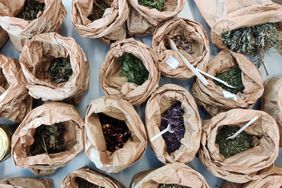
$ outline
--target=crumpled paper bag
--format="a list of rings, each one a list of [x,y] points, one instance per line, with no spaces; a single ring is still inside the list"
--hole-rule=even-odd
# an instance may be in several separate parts
[[[132,165],[140,159],[143,155],[145,151],[147,144],[147,138],[145,128],[142,121],[132,105],[116,96],[105,96],[91,102],[87,109],[85,120],[85,151],[90,160],[95,163],[96,167],[108,173],[115,173],[119,172],[128,167]],[[131,133],[131,138],[125,143],[123,147],[113,152],[107,151],[106,143],[100,121],[99,120],[98,113],[103,113],[114,118],[124,121]]]
[[[209,186],[207,182],[203,176],[198,172],[194,170],[188,166],[184,164],[178,163],[171,163],[159,168],[152,171],[145,171],[138,174],[133,177],[133,180],[131,186],[133,188],[158,188],[160,183],[161,184],[175,184],[189,187],[198,188],[209,188]]]
[[[73,106],[68,104],[56,102],[49,102],[51,103],[46,103],[32,110],[25,118],[13,134],[11,144],[12,148],[11,152],[16,166],[23,168],[28,168],[34,173],[38,175],[48,175],[54,173],[57,169],[66,165],[70,161],[74,158],[83,150],[84,146],[83,134],[84,124],[83,120],[80,115]],[[49,155],[45,153],[33,156],[29,155],[29,150],[31,146],[34,142],[34,134],[36,129],[42,125],[49,126],[56,123],[62,123],[65,127],[64,139],[66,146],[66,150],[62,152]]]
[[[144,103],[151,94],[154,91],[158,88],[159,84],[160,74],[156,66],[158,62],[158,58],[156,53],[150,48],[144,44],[131,38],[119,41],[111,45],[110,49],[107,54],[103,64],[101,65],[99,78],[100,80],[100,84],[105,93],[109,95],[117,95],[121,98],[129,102],[134,105]],[[149,75],[148,79],[141,85],[137,85],[134,83],[127,83],[126,78],[121,76],[121,69],[122,65],[118,62],[118,58],[122,56],[125,52],[133,54],[141,60],[148,71]]]
[[[151,138],[158,134],[161,130],[159,128],[161,124],[161,114],[168,108],[177,101],[181,102],[181,106],[184,111],[183,117],[185,129],[185,134],[181,141],[182,144],[179,149],[174,152],[170,154],[166,151],[166,145],[164,139],[161,137],[156,140],[152,142],[150,140],[150,144],[158,159],[163,163],[179,162],[184,163],[191,162],[189,161],[193,160],[200,146],[201,129],[202,125],[198,109],[193,97],[186,89],[174,84],[166,84],[153,93],[147,103],[145,112],[146,128],[148,133],[148,137]]]
[[[152,44],[153,49],[158,53],[159,53],[160,59],[158,66],[160,70],[164,76],[176,78],[181,79],[187,79],[195,76],[194,74],[187,66],[182,60],[180,56],[174,51],[166,47],[170,45],[169,44],[168,40],[175,36],[179,35],[183,36],[187,39],[192,43],[192,53],[189,53],[181,49],[180,50],[182,54],[186,57],[193,66],[197,67],[200,63],[208,61],[210,53],[208,37],[200,24],[191,20],[182,18],[177,18],[163,23],[158,26],[155,31],[153,35]],[[169,56],[175,58],[179,63],[172,64],[168,60]]]
[[[1,180],[0,181],[0,187],[3,188],[32,188],[30,187],[39,188],[52,188],[54,187],[53,182],[51,179],[41,178],[20,177],[14,177],[16,178],[9,178]]]
[[[112,6],[106,9],[102,18],[94,21],[89,20],[87,17],[92,11],[93,3],[94,0],[81,0],[79,1],[72,1],[72,21],[74,26],[80,35],[84,37],[97,38],[101,38],[105,41],[109,43],[113,41],[121,40],[126,38],[126,28],[125,21],[127,20],[129,13],[129,8],[126,0],[122,0],[106,1]]]
[[[277,125],[274,119],[266,113],[261,111],[246,109],[236,109],[221,113],[207,121],[203,127],[203,130],[201,142],[201,146],[199,152],[199,157],[203,163],[213,175],[231,182],[240,183],[245,183],[252,180],[255,180],[261,177],[261,171],[271,166],[277,158],[279,150],[279,134]],[[226,126],[235,126],[242,127],[256,116],[260,117],[254,123],[245,130],[248,134],[250,134],[257,137],[257,145],[246,151],[237,154],[226,159],[219,151],[219,146],[215,143],[219,128]]]
[[[200,65],[199,69],[210,74],[214,76],[218,73],[223,72],[236,65],[238,65],[242,72],[242,82],[245,87],[243,93],[238,93],[236,96],[237,99],[229,98],[224,97],[223,90],[220,86],[216,85],[212,79],[208,78],[208,85],[206,86],[201,83],[199,79],[197,79],[193,86],[193,93],[197,103],[203,106],[208,113],[213,116],[221,112],[226,111],[230,109],[241,108],[249,108],[262,96],[264,89],[263,84],[263,80],[256,66],[243,55],[238,53],[230,52],[226,50],[223,50],[213,59],[206,63]]]
[[[46,33],[44,34],[37,35],[31,39],[23,49],[22,53],[20,55],[20,63],[25,77],[28,83],[27,86],[30,95],[34,98],[38,99],[40,98],[44,101],[52,100],[53,101],[60,101],[68,99],[72,100],[76,103],[78,103],[87,90],[89,83],[89,66],[87,61],[86,56],[81,47],[77,44],[73,38],[69,37],[64,37],[56,33]],[[69,56],[72,69],[73,73],[72,74],[67,82],[59,83],[53,83],[50,78],[47,72],[51,63],[52,58],[57,58],[62,57],[66,58]]]
[[[22,121],[27,113],[31,110],[32,104],[32,98],[28,95],[28,91],[26,88],[27,83],[22,73],[18,62],[10,58],[0,54],[0,94],[1,92],[0,99],[0,116],[9,119],[18,123]]]

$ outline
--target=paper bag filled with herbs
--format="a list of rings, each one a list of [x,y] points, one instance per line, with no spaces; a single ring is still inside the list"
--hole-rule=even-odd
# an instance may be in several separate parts
[[[282,47],[282,6],[269,0],[251,1],[246,1],[236,0],[232,1],[224,0],[220,1],[216,0],[212,0],[208,2],[200,0],[195,0],[196,3],[201,13],[211,28],[211,32],[212,42],[220,48],[227,48],[233,51],[254,57],[254,63],[258,66],[264,65],[264,54],[272,48],[280,50]],[[265,69],[268,75],[267,68]]]
[[[128,17],[129,13],[129,8],[126,0],[72,0],[72,21],[74,26],[80,35],[84,37],[96,38],[100,38],[107,43],[111,43],[115,41],[125,39],[126,37],[126,26],[125,22]]]
[[[205,72],[218,78],[228,84],[228,85],[220,83],[220,82],[207,78],[208,82],[208,85],[205,85],[197,79],[193,86],[193,93],[196,99],[197,103],[204,107],[204,108],[209,114],[213,116],[221,112],[236,108],[249,108],[262,96],[264,89],[263,85],[263,81],[260,74],[258,70],[253,63],[248,60],[244,55],[238,53],[230,52],[223,50],[213,59],[201,65],[200,69]]]
[[[0,16],[0,25],[9,35],[12,42],[17,50],[21,51],[26,41],[27,40],[38,34],[50,32],[58,32],[64,20],[66,15],[66,11],[61,1],[62,0],[2,0],[2,4],[6,5],[11,11],[12,9],[13,14],[8,16]]]
[[[0,54],[0,111],[0,117],[8,119],[15,122],[20,123],[28,112],[31,110],[32,102],[32,98],[28,95],[28,91],[26,88],[27,83],[21,71],[19,63],[11,58],[5,56]]]
[[[247,109],[236,109],[221,113],[207,121],[203,127],[203,130],[199,155],[201,160],[211,173],[217,177],[236,183],[244,183],[258,179],[261,175],[261,171],[271,166],[277,158],[279,150],[279,134],[276,121],[269,115],[266,112]],[[240,130],[246,123],[250,125],[245,129]],[[239,130],[242,131],[240,134],[237,134]]]
[[[157,157],[161,162],[166,163],[177,162],[186,163],[193,160],[200,146],[201,128],[202,125],[198,109],[193,97],[185,88],[172,84],[166,84],[154,92],[147,102],[145,114],[146,123],[146,127],[151,146]],[[153,139],[159,133],[168,128],[171,130]]]
[[[56,102],[49,102],[51,103],[46,103],[34,109],[29,113],[18,127],[12,137],[11,146],[12,144],[12,150],[11,152],[16,166],[29,169],[34,173],[38,175],[48,175],[54,173],[59,168],[64,166],[81,152],[84,148],[83,133],[84,123],[78,112],[76,111],[74,107],[68,104]]]
[[[275,77],[268,79],[265,83],[265,88],[263,96],[261,102],[261,109],[271,115],[275,119],[277,123],[279,128],[280,138],[280,147],[282,147],[282,105],[281,107],[282,101],[282,77]]]
[[[152,46],[155,51],[160,54],[160,61],[158,65],[159,68],[162,73],[162,75],[175,78],[184,79],[190,78],[194,76],[192,72],[186,65],[182,60],[180,56],[174,51],[170,45],[169,40],[173,40],[179,50],[189,61],[195,67],[202,62],[208,61],[209,57],[209,44],[207,36],[205,32],[201,26],[197,23],[191,20],[178,18],[173,20],[167,21],[162,24],[158,26],[153,35]]]
[[[28,41],[21,54],[20,55],[20,62],[25,77],[28,83],[27,86],[30,95],[34,98],[38,99],[40,98],[44,101],[52,100],[53,101],[69,100],[77,104],[88,88],[89,80],[89,72],[87,60],[82,48],[77,44],[73,38],[68,37],[64,37],[56,33],[47,33],[38,35],[32,38],[32,40]]]
[[[145,128],[138,114],[132,105],[116,96],[105,96],[91,102],[88,107],[85,119],[85,137],[86,135],[85,151],[90,160],[95,163],[96,167],[108,173],[117,173],[132,165],[142,157],[145,151],[147,144],[147,140]]]
[[[5,188],[27,188],[31,187],[38,188],[52,188],[54,187],[53,182],[52,180],[45,178],[39,178],[21,177],[16,177],[12,178],[9,178],[1,180],[0,181],[0,187]]]
[[[145,171],[135,175],[132,181],[131,188],[149,188],[147,187],[154,188],[189,188],[193,187],[202,188],[209,188],[209,186],[207,182],[203,176],[199,173],[188,166],[184,164],[180,163],[172,163],[151,171]]]
[[[129,0],[128,2],[131,8],[130,11],[129,17],[127,21],[127,24],[128,34],[132,36],[144,36],[153,33],[156,26],[162,22],[166,21],[175,17],[176,17],[179,12],[183,9],[185,4],[185,0]]]
[[[134,105],[143,103],[150,96],[153,91],[155,91],[159,84],[160,74],[157,68],[158,58],[156,53],[150,48],[144,44],[140,42],[133,39],[127,39],[113,43],[106,57],[104,62],[101,66],[100,71],[100,84],[106,94],[111,95],[117,95]]]
[[[62,188],[124,188],[124,186],[116,180],[108,176],[96,171],[92,170],[88,168],[82,168],[80,169],[75,171],[66,176],[62,182],[61,185]]]

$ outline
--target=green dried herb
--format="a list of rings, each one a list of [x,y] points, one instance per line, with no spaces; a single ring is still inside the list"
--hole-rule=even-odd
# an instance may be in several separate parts
[[[245,88],[242,82],[242,75],[241,77],[242,72],[240,68],[238,67],[231,67],[231,68],[224,72],[216,74],[216,77],[222,80],[235,87],[236,88],[230,88],[219,82],[215,81],[215,84],[219,85],[221,87],[225,90],[230,92],[234,94],[236,94],[239,92],[243,93],[243,92]]]
[[[154,8],[158,10],[159,11],[163,11],[165,8],[165,0],[138,0],[138,2],[139,4],[153,9]]]
[[[45,3],[40,3],[35,0],[25,0],[25,2],[22,11],[16,16],[19,18],[27,20],[33,20],[37,18],[39,12],[43,12],[45,8]]]
[[[132,54],[128,53],[124,53],[120,58],[119,61],[122,65],[122,76],[124,76],[127,78],[128,82],[138,84],[136,85],[141,85],[148,79],[149,73],[148,71],[143,64],[141,60]]]
[[[158,188],[192,188],[190,187],[180,185],[172,184],[160,184]]]
[[[90,14],[87,18],[92,21],[98,20],[98,19],[102,18],[106,9],[110,7],[104,0],[94,0],[93,5],[93,6],[92,10]]]
[[[250,27],[246,27],[233,30],[223,33],[221,36],[223,43],[233,51],[237,52],[256,57],[255,63],[258,67],[262,65],[264,66],[264,54],[267,50],[271,48],[280,49],[281,47],[281,40],[278,29],[278,23],[266,23],[264,24],[258,25]],[[266,73],[267,71],[265,67]]]
[[[75,180],[76,184],[77,182],[78,188],[103,188],[105,187],[94,185],[96,184],[91,183],[86,180],[79,177],[75,178]]]
[[[72,69],[70,61],[70,60],[69,56],[68,58],[54,58],[50,66],[49,71],[50,77],[52,82],[56,83],[60,83],[68,81],[70,76],[71,76],[73,72]]]
[[[225,126],[220,129],[216,138],[216,144],[218,144],[220,153],[226,158],[230,157],[245,151],[253,147],[253,141],[252,136],[248,134],[244,131],[236,137],[233,139],[225,140],[230,136],[231,136],[239,130],[239,128],[237,127]]]
[[[65,129],[64,125],[60,123],[55,123],[57,124],[49,125],[41,125],[40,127],[36,128],[34,136],[34,142],[30,148],[30,152],[31,156],[32,156],[44,153],[50,154],[57,153],[61,152],[65,150],[65,146],[64,135]]]

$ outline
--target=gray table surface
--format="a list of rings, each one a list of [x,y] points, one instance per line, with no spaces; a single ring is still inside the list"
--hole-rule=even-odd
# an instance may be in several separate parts
[[[74,28],[71,22],[71,17],[70,13],[71,7],[71,0],[63,0],[63,3],[66,8],[68,13],[62,28],[61,34],[65,36],[72,37],[81,45],[87,55],[90,67],[90,83],[88,92],[83,98],[81,102],[78,106],[78,109],[83,118],[85,116],[86,108],[90,101],[104,95],[104,94],[99,85],[99,68],[104,59],[109,47],[109,46],[97,39],[81,38]],[[108,174],[123,183],[128,188],[133,176],[133,175],[144,170],[161,167],[163,164],[157,160],[157,159],[149,146],[148,145],[145,155],[136,164],[121,172],[116,174]],[[60,184],[64,177],[73,171],[82,167],[87,166],[95,169],[95,165],[89,160],[84,152],[83,152],[64,167],[60,169],[54,174],[46,177],[53,179],[55,184],[55,188],[59,188]],[[15,166],[11,156],[6,161],[0,164],[0,178],[23,176],[37,177],[27,169],[22,169]],[[282,56],[272,50],[271,52],[267,53],[265,59],[266,65],[270,73],[269,77],[276,76],[282,76]],[[191,19],[201,23],[208,34],[210,30],[200,13],[193,0],[188,0],[183,11],[180,13],[179,17]],[[201,173],[207,180],[211,188],[212,187],[220,187],[224,181],[215,177],[205,168],[197,157],[192,161],[188,165]],[[180,85],[189,90],[190,90],[194,79],[186,80],[179,80],[167,78],[161,78],[160,86],[166,83],[172,83]],[[12,45],[10,41],[2,48],[1,53],[7,56],[18,59],[19,54]],[[136,108],[144,122],[144,111],[145,105],[142,105]],[[277,166],[282,166],[282,151],[280,148],[280,154],[276,162]],[[211,44],[211,58],[218,53],[218,50]],[[143,40],[149,46],[151,42],[151,39],[148,37]],[[202,118],[205,118],[205,113],[201,110],[200,110]],[[265,80],[266,78],[262,69],[261,71]]]

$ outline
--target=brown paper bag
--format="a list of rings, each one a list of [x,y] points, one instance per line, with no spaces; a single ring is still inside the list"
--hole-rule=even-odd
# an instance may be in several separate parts
[[[187,163],[193,160],[198,150],[200,145],[201,129],[201,121],[197,106],[191,94],[185,89],[179,86],[172,84],[166,84],[153,93],[147,103],[146,108],[145,114],[146,124],[146,128],[148,133],[148,137],[151,138],[158,134],[160,132],[161,118],[161,114],[174,103],[177,101],[181,102],[181,106],[184,111],[183,119],[184,117],[185,134],[181,141],[181,145],[179,149],[174,152],[170,154],[166,151],[166,144],[162,136],[152,142],[150,140],[150,145],[160,161],[164,163],[175,162]]]
[[[23,49],[22,53],[20,55],[20,60],[21,66],[23,70],[24,75],[28,83],[27,87],[31,96],[36,99],[40,98],[44,101],[50,100],[55,101],[59,101],[68,99],[72,99],[77,104],[88,88],[89,82],[89,69],[87,60],[85,55],[81,47],[77,44],[73,38],[68,37],[64,37],[56,33],[46,33],[35,36],[31,39]],[[48,71],[52,61],[52,58],[60,58],[58,57],[70,58],[71,67],[73,73],[69,78],[67,82],[57,83],[51,81]]]
[[[238,65],[242,72],[242,82],[245,88],[243,93],[238,93],[236,100],[229,98],[225,98],[223,94],[223,89],[219,86],[214,83],[210,78],[207,78],[208,82],[207,86],[204,85],[197,79],[193,87],[193,93],[195,97],[198,104],[202,105],[209,114],[213,116],[221,112],[236,108],[248,108],[256,102],[260,98],[263,93],[264,88],[262,78],[259,72],[253,63],[248,60],[244,55],[238,53],[230,52],[224,50],[219,53],[215,58],[208,62],[199,66],[201,70],[210,74],[214,76],[218,73],[224,72],[235,65]]]
[[[126,29],[125,22],[128,17],[129,13],[129,8],[126,0],[121,0],[107,1],[111,6],[105,10],[104,14],[102,18],[94,21],[93,22],[87,18],[91,12],[93,8],[93,4],[94,0],[81,0],[77,1],[72,1],[72,21],[74,26],[80,35],[84,37],[97,38],[101,38],[105,41],[109,43],[114,41],[121,40],[126,38]]]
[[[261,109],[271,115],[276,121],[279,127],[280,139],[280,147],[282,147],[282,138],[281,140],[282,134],[282,108],[281,104],[282,100],[282,78],[280,77],[274,77],[272,78],[271,78],[265,82],[265,88],[263,96],[261,102]]]
[[[14,177],[16,178],[9,178],[1,180],[0,181],[0,187],[3,188],[29,188],[33,187],[34,188],[52,188],[54,187],[53,182],[51,179],[41,178],[20,177]]]
[[[243,186],[245,188],[261,188],[265,187],[270,188],[277,188],[282,187],[282,168],[274,167],[268,171],[264,173],[266,174],[257,180],[252,181],[248,183]]]
[[[11,120],[20,123],[28,112],[31,110],[32,103],[32,99],[28,94],[26,87],[26,81],[20,69],[19,63],[14,60],[10,58],[0,54],[0,95],[0,116]]]
[[[82,168],[71,173],[66,177],[64,179],[61,184],[61,187],[64,188],[75,188],[79,187],[77,181],[76,183],[77,178],[80,178],[84,180],[88,181],[88,182],[100,187],[111,188],[124,188],[124,186],[119,182],[110,177],[103,174],[87,168]]]
[[[204,177],[199,173],[188,166],[184,164],[178,163],[171,163],[159,168],[152,171],[148,171],[142,172],[134,176],[133,179],[131,186],[133,188],[157,188],[161,184],[175,184],[189,187],[198,188],[209,188],[209,186]]]
[[[16,130],[12,137],[11,145],[13,150],[11,151],[15,164],[19,167],[24,168],[28,168],[34,173],[40,175],[48,175],[53,173],[59,168],[64,166],[75,157],[82,151],[84,146],[83,135],[84,122],[74,107],[68,104],[61,103],[57,102],[49,102],[51,103],[46,103],[32,110],[25,118]],[[51,154],[44,153],[42,154],[32,156],[29,151],[32,145],[35,141],[34,138],[35,130],[42,125],[46,126],[51,125],[56,123],[62,123],[65,128],[64,136],[65,150],[62,152]]]
[[[241,184],[230,182],[226,181],[228,182],[225,182],[221,188],[243,188],[243,184]]]
[[[264,112],[260,111],[245,109],[235,109],[219,114],[208,121],[207,121],[203,128],[203,132],[201,142],[201,146],[199,152],[200,159],[213,175],[232,182],[239,183],[244,183],[249,181],[258,179],[261,176],[260,172],[273,164],[278,155],[279,149],[279,134],[277,125],[275,121],[271,116]],[[256,116],[260,117],[254,123],[245,130],[248,134],[255,136],[257,140],[257,145],[250,149],[227,158],[224,157],[219,151],[219,146],[215,143],[218,131],[222,126],[229,126],[242,127]]]
[[[227,48],[222,42],[221,37],[220,37],[223,32],[230,31],[235,29],[268,23],[276,23],[282,22],[282,6],[278,4],[274,3],[270,0],[237,0],[233,1],[223,0],[211,0],[207,3],[206,1],[199,0],[195,0],[195,4],[196,3],[202,15],[210,26],[211,30],[212,42],[220,48]],[[282,35],[282,27],[280,27],[281,37]]]
[[[158,59],[157,54],[150,48],[144,44],[140,42],[133,39],[127,39],[113,43],[106,57],[104,62],[101,66],[100,71],[100,84],[106,94],[111,95],[117,95],[121,98],[129,102],[134,105],[143,103],[150,96],[152,92],[156,90],[159,84],[160,74],[156,66]],[[149,75],[148,79],[141,85],[136,84],[127,82],[125,78],[121,76],[121,69],[122,65],[117,61],[125,52],[133,54],[141,60],[148,71]]]
[[[132,165],[142,157],[145,151],[147,145],[147,141],[145,128],[139,116],[131,104],[115,96],[105,96],[91,102],[87,110],[85,120],[85,128],[86,142],[85,150],[87,155],[91,161],[95,163],[96,167],[108,173],[115,173],[119,172],[128,167]],[[124,121],[131,133],[131,138],[124,144],[122,148],[118,149],[113,152],[107,151],[106,143],[101,124],[99,120],[98,113],[103,113],[114,118]]]
[[[159,11],[156,9],[152,9],[145,6],[139,4],[137,0],[129,0],[128,2],[131,7],[128,20],[127,21],[127,27],[129,35],[136,36],[134,35],[142,36],[150,34],[152,34],[156,26],[162,22],[171,19],[177,15],[184,7],[185,3],[185,0],[171,0],[165,1],[165,10],[163,11]]]
[[[44,11],[36,20],[30,21],[15,17],[20,13],[24,6],[25,0],[2,0],[2,3],[6,5],[13,13],[13,15],[7,16],[0,16],[0,25],[9,35],[13,44],[18,51],[21,51],[24,45],[26,40],[31,38],[36,35],[42,33],[46,33],[59,30],[64,20],[66,15],[66,11],[61,1],[62,0],[36,0],[39,2],[45,3],[45,7]]]
[[[189,53],[181,49],[181,51],[193,66],[196,66],[202,62],[208,61],[210,52],[208,38],[205,32],[200,24],[191,20],[178,18],[178,19],[171,20],[164,23],[157,27],[153,35],[152,47],[156,52],[160,54],[160,61],[158,66],[164,76],[182,79],[192,78],[194,74],[185,64],[177,53],[169,48],[169,44],[168,39],[180,35],[184,37],[187,41],[191,42],[192,51],[193,52]],[[180,64],[171,64],[168,60],[169,56],[175,58]]]

